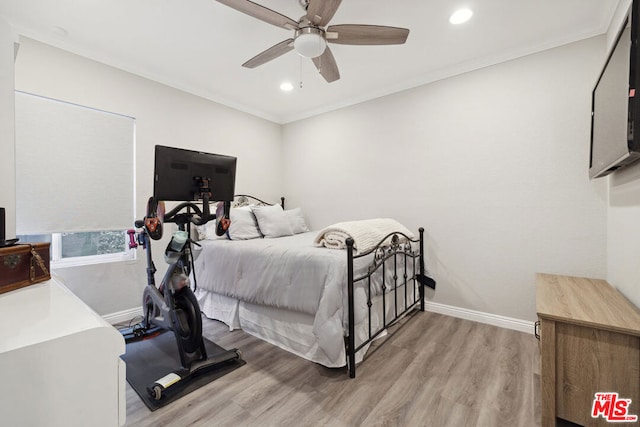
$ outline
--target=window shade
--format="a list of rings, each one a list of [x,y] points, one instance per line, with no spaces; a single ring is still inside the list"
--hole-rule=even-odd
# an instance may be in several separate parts
[[[134,142],[135,122],[133,118],[16,91],[15,95],[16,183],[16,234],[45,234],[63,232],[118,230],[130,228],[133,224],[134,210]]]

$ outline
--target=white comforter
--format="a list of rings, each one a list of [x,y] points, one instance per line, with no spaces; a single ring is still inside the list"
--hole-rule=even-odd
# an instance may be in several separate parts
[[[346,256],[344,251],[321,249],[313,246],[314,231],[275,239],[230,240],[208,240],[199,242],[202,246],[201,253],[195,261],[198,286],[208,290],[254,304],[267,305],[312,314],[317,312],[323,296],[335,291],[341,297],[341,287],[346,281]],[[341,299],[333,303],[342,303]]]
[[[272,239],[258,239],[238,241],[220,240],[207,240],[198,242],[203,246],[196,251],[195,269],[198,287],[210,291],[250,303],[275,307],[306,313],[314,316],[313,331],[318,340],[318,344],[331,360],[337,360],[344,349],[343,337],[347,321],[347,264],[346,251],[316,247],[313,243],[316,232],[308,232],[291,236]],[[366,298],[362,283],[355,288],[356,323],[363,321],[366,315]],[[354,267],[356,277],[366,270],[370,256],[356,260]],[[380,286],[375,282],[372,292],[378,294]]]

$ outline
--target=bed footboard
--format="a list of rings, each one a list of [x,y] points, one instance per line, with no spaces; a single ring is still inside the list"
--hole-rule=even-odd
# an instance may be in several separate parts
[[[355,377],[355,361],[356,353],[370,343],[388,328],[396,323],[412,310],[425,311],[425,286],[435,289],[436,281],[425,275],[424,252],[424,228],[420,227],[418,239],[413,239],[400,232],[389,234],[374,248],[364,253],[354,254],[354,241],[350,237],[346,241],[347,248],[348,330],[345,339],[348,372],[351,378]],[[364,286],[367,307],[368,333],[366,339],[356,345],[355,332],[355,304],[354,289],[356,285]],[[373,286],[374,276],[381,284],[380,306],[377,312],[382,314],[382,320],[377,327],[372,326],[374,313]],[[357,259],[373,255],[373,258],[365,274],[354,278],[354,263]]]

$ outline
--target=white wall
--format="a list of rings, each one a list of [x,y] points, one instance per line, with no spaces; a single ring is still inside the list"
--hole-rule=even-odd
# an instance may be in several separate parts
[[[639,308],[640,306],[640,164],[636,163],[625,169],[617,171],[608,178],[609,188],[609,201],[607,223],[607,245],[608,261],[607,280]]]
[[[145,215],[146,203],[153,190],[153,149],[156,144],[187,148],[238,156],[236,190],[278,200],[282,193],[281,127],[278,125],[75,55],[29,39],[23,39],[15,67],[15,89],[134,117],[136,121],[136,217],[141,219]],[[144,255],[139,249],[137,263],[116,263],[56,270],[69,288],[100,314],[108,314],[139,307],[143,288],[146,282]],[[154,244],[154,254],[161,255],[166,244],[166,240]],[[164,272],[164,263],[159,255],[155,265]],[[51,159],[63,164],[64,159]],[[6,185],[13,187],[11,180]],[[50,202],[55,203],[55,194]]]
[[[605,278],[606,272],[606,183],[588,180],[590,116],[590,93],[599,69],[606,40],[600,37],[539,53],[284,126],[285,187],[290,204],[302,206],[315,230],[336,221],[383,216],[395,217],[413,229],[425,226],[429,267],[439,284],[433,302],[526,320],[535,320],[535,271]]]

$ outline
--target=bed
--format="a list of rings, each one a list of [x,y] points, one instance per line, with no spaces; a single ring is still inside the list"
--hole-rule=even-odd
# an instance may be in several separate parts
[[[215,224],[198,227],[199,242],[194,249],[194,273],[197,297],[202,311],[207,317],[224,322],[231,330],[239,329],[307,359],[331,368],[347,366],[350,377],[355,377],[355,367],[363,358],[372,341],[386,334],[386,330],[409,312],[418,309],[424,311],[424,286],[435,288],[435,281],[429,277],[424,264],[424,230],[420,228],[417,236],[393,219],[376,219],[335,224],[320,231],[309,231],[300,209],[284,210],[284,197],[279,204],[272,205],[250,196],[238,196],[231,210],[232,224],[228,235],[217,237],[213,231]]]

